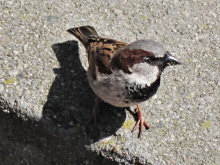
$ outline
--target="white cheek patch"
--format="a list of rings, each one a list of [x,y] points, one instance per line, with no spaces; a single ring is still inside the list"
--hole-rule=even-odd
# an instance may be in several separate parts
[[[132,72],[132,74],[128,74],[127,77],[127,81],[128,79],[129,83],[133,83],[145,85],[146,83],[149,86],[154,82],[157,80],[159,73],[159,68],[157,66],[153,66],[146,63],[140,63],[136,64],[132,67],[130,69]]]
[[[129,83],[135,83],[143,86],[147,84],[149,86],[154,82],[157,80],[159,73],[159,68],[156,66],[149,65],[148,63],[140,63],[133,65],[133,67],[129,68],[128,68],[131,73],[132,74],[125,73],[121,70],[116,70],[118,71],[113,72],[113,75],[109,75],[101,74],[98,72],[98,68],[96,66],[96,72],[97,80],[100,82],[108,82],[115,85],[124,83],[126,81]]]

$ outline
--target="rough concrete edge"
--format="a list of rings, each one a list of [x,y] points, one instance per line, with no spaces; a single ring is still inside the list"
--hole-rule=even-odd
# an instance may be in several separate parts
[[[16,115],[18,117],[24,120],[28,120],[29,119],[38,121],[36,120],[39,120],[39,118],[30,118],[27,114],[22,111],[21,112],[21,107],[16,106],[16,102],[15,100],[14,105],[10,105],[10,103],[11,102],[7,101],[0,96],[0,110],[5,113],[7,114],[12,113]]]
[[[106,150],[103,150],[98,153],[96,153],[102,155],[102,156],[107,158],[113,161],[118,163],[119,164],[123,164],[128,165],[132,164],[137,165],[152,165],[149,161],[148,163],[146,159],[145,159],[146,161],[144,162],[140,161],[138,157],[136,156],[132,157],[130,160],[126,159],[119,154],[114,152],[110,152]]]
[[[10,115],[10,116],[12,120],[16,120],[18,119],[24,121],[30,121],[31,123],[34,122],[34,123],[37,122],[37,125],[34,125],[34,127],[38,127],[44,129],[52,134],[56,134],[60,138],[62,133],[66,134],[65,133],[65,132],[60,131],[52,126],[44,119],[34,117],[30,116],[27,115],[29,114],[23,113],[26,111],[23,111],[19,108],[23,108],[15,105],[13,106],[11,106],[9,101],[7,101],[1,97],[0,98],[0,113],[2,113],[5,115]],[[91,155],[94,155],[98,158],[91,157],[90,155],[86,155],[89,157],[85,157],[89,160],[90,163],[94,161],[98,161],[95,159],[100,159],[105,162],[107,161],[107,165],[113,164],[117,163],[118,164],[114,159],[111,159],[111,156],[107,157],[104,154],[95,152],[90,149],[85,145],[84,144],[83,148],[91,153]],[[70,138],[63,136],[63,140],[68,139]],[[32,130],[35,131],[35,129]],[[85,152],[84,150],[83,152]],[[109,163],[110,161],[110,164]]]

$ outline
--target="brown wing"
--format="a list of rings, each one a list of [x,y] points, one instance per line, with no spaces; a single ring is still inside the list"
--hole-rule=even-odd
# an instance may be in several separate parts
[[[83,26],[79,27],[73,28],[67,30],[68,32],[72,34],[80,40],[86,49],[88,53],[89,69],[91,70],[93,78],[95,79],[96,78],[95,71],[96,66],[97,66],[100,73],[110,74],[111,73],[110,66],[110,62],[112,58],[114,55],[115,51],[126,46],[127,44],[123,42],[117,41],[112,39],[102,38],[98,36],[98,34],[94,28],[90,26]]]
[[[114,55],[115,51],[126,46],[128,44],[123,42],[122,42],[111,39],[101,38],[95,38],[97,39],[92,39],[88,42],[90,42],[90,44],[87,48],[89,64],[90,69],[92,73],[92,75],[94,79],[96,78],[95,71],[96,67],[97,67],[100,73],[109,74],[111,73],[110,64],[111,60],[115,54]]]

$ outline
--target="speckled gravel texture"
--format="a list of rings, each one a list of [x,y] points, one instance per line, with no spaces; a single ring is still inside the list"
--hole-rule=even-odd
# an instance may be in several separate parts
[[[119,164],[144,164],[163,165],[171,164],[220,165],[220,23],[220,0],[176,0],[172,1],[166,0],[139,0],[135,1],[127,0],[98,1],[93,0],[75,1],[66,0],[52,1],[11,0],[5,1],[0,0],[0,7],[0,108],[6,114],[15,114],[24,120],[32,120],[42,125],[42,129],[61,138],[61,145],[70,144],[67,142],[72,142],[82,146],[92,153],[96,153]],[[151,128],[143,133],[140,139],[137,138],[137,130],[131,133],[132,126],[135,124],[134,117],[127,111],[104,104],[102,108],[103,121],[99,123],[97,128],[88,123],[91,116],[94,96],[88,85],[85,72],[88,65],[85,49],[75,38],[66,32],[67,28],[77,27],[84,25],[93,25],[101,36],[109,37],[129,43],[139,39],[151,39],[161,42],[174,56],[182,61],[184,65],[167,68],[163,74],[161,85],[156,95],[140,106]],[[77,149],[71,146],[68,151],[70,153]],[[88,158],[83,164],[92,164]],[[49,137],[45,136],[45,142],[50,141]],[[32,150],[29,146],[30,152],[34,153],[39,151]],[[52,148],[54,153],[60,148]],[[28,145],[36,146],[34,142]],[[46,156],[42,154],[37,159]],[[73,159],[70,154],[67,159]]]

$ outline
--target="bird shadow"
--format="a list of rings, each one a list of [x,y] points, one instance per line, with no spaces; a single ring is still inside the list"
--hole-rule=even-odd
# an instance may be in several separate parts
[[[125,110],[121,108],[117,108],[103,102],[100,103],[100,107],[99,118],[101,119],[95,126],[94,122],[89,122],[92,117],[92,110],[94,103],[95,96],[89,86],[86,75],[86,72],[82,66],[79,56],[79,49],[77,41],[65,41],[67,42],[53,44],[52,48],[60,65],[60,68],[53,68],[56,77],[49,91],[48,97],[43,109],[43,120],[51,124],[58,129],[68,131],[70,136],[80,137],[80,144],[90,144],[109,136],[113,135],[122,125],[126,117]]]

